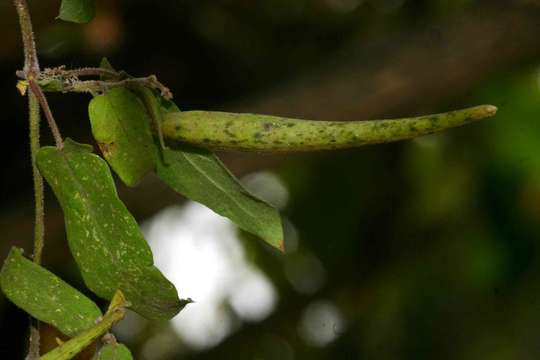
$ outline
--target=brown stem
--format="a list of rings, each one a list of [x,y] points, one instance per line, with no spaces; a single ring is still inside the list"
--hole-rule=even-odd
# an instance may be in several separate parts
[[[40,120],[39,107],[36,100],[35,94],[32,90],[29,94],[29,108],[31,155],[34,180],[34,192],[36,201],[35,206],[35,230],[33,260],[39,264],[41,260],[41,252],[44,242],[44,223],[43,216],[44,212],[43,193],[43,180],[35,164],[36,153],[39,148],[39,124]],[[31,19],[26,0],[14,0],[14,4],[18,14],[22,37],[25,57],[24,70],[26,79],[35,79],[39,74],[39,65],[34,38]],[[39,322],[30,317],[29,351],[27,356],[27,360],[34,360],[39,358],[40,341],[39,336]]]
[[[115,81],[92,80],[78,81],[74,81],[70,86],[66,86],[61,90],[64,92],[98,92],[115,87],[123,87],[133,85],[141,85],[158,90],[163,98],[169,100],[173,98],[171,91],[167,87],[160,83],[154,75],[147,76],[149,77],[135,78],[131,78]]]
[[[27,0],[14,0],[14,4],[18,14],[24,48],[25,59],[24,70],[27,75],[32,74],[35,76],[39,73],[39,64],[35,44],[30,14],[28,8]]]
[[[63,149],[63,140],[55,120],[48,104],[48,102],[41,88],[35,79],[33,78],[27,80],[31,91],[33,95],[35,95],[40,104],[46,118],[49,126],[52,132],[56,145],[59,149]]]
[[[122,78],[128,76],[125,72],[121,71],[120,72],[113,70],[109,69],[92,67],[88,67],[73,69],[66,70],[64,65],[60,67],[52,68],[48,68],[41,72],[44,77],[51,76],[69,77],[90,76],[109,76],[115,78]]]

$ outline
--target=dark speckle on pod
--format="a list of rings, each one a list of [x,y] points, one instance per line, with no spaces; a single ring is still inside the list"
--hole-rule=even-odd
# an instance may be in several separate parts
[[[236,114],[217,112],[204,112],[198,111],[170,113],[165,115],[163,126],[165,136],[195,144],[206,144],[209,149],[220,140],[221,149],[256,151],[301,151],[346,148],[370,144],[408,139],[440,131],[494,115],[497,109],[489,104],[446,113],[408,118],[384,120],[356,121],[312,121],[253,114]],[[179,134],[173,131],[176,125],[180,126]]]

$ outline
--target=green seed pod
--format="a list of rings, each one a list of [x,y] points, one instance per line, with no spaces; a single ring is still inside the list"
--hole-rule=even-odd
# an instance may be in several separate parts
[[[497,108],[491,105],[484,105],[466,109],[431,115],[409,118],[385,120],[357,121],[314,121],[293,119],[264,115],[201,111],[173,112],[165,113],[162,128],[164,137],[208,148],[250,151],[268,151],[273,152],[325,150],[356,147],[369,144],[389,142],[412,138],[437,132],[495,115]]]

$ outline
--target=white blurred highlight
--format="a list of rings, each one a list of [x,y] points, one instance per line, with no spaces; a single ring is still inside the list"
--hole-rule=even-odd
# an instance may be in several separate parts
[[[344,330],[344,323],[343,318],[338,308],[332,303],[328,301],[317,301],[308,305],[302,315],[298,330],[301,336],[308,345],[319,347],[324,347],[336,339]]]
[[[204,206],[193,202],[189,202],[184,205],[167,208],[142,226],[153,252],[156,265],[177,288],[181,298],[191,298],[196,302],[189,305],[177,316],[172,320],[172,326],[187,344],[196,349],[205,349],[218,344],[242,324],[235,319],[242,321],[260,321],[267,317],[274,309],[277,301],[277,294],[272,284],[264,274],[245,259],[244,250],[237,236],[237,229],[229,220],[216,214]],[[247,187],[258,196],[279,207],[285,206],[289,194],[275,175],[264,172],[252,175],[246,179]],[[231,314],[231,309],[235,312],[236,317]]]

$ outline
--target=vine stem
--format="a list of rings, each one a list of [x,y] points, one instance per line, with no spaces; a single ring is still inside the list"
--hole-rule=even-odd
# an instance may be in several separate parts
[[[43,178],[39,172],[36,163],[36,154],[40,147],[40,112],[38,100],[34,93],[30,92],[28,97],[29,101],[30,141],[31,156],[33,179],[34,192],[35,210],[34,239],[33,261],[39,265],[41,262],[42,254],[44,243],[44,191]]]
[[[26,0],[14,0],[14,4],[18,14],[22,37],[25,57],[24,70],[26,76],[33,75],[34,79],[40,72],[39,66],[31,20],[27,2]]]
[[[35,215],[33,261],[37,264],[40,264],[44,245],[44,194],[43,179],[36,165],[36,154],[40,147],[40,119],[39,96],[34,86],[30,90],[28,95],[29,111],[29,129],[31,157],[33,177],[35,204]],[[35,83],[35,79],[39,76],[40,69],[36,49],[30,14],[26,0],[14,0],[14,4],[18,15],[22,37],[25,61],[24,64],[24,76],[28,79],[30,84]],[[39,359],[40,349],[39,322],[31,317],[30,318],[29,350],[26,359],[30,360]]]

